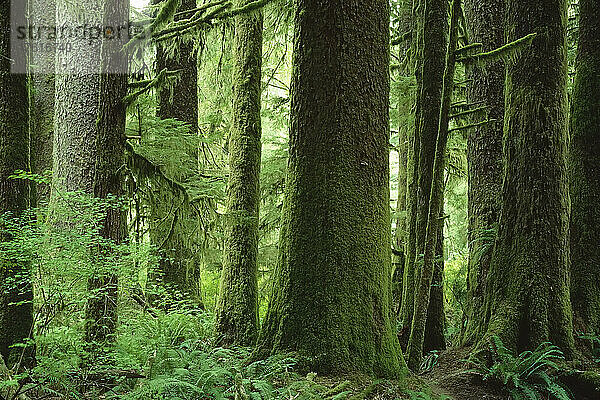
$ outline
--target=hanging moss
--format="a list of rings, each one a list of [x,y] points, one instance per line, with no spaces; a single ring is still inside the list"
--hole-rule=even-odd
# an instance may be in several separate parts
[[[292,350],[314,371],[327,374],[357,372],[393,377],[401,376],[405,370],[391,315],[391,242],[389,196],[389,5],[387,0],[328,2],[310,0],[299,2],[296,12],[289,159],[280,244],[280,258],[275,275],[271,299],[261,334],[258,354]]]

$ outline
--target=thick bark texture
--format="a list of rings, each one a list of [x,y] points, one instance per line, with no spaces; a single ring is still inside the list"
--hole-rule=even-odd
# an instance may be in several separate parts
[[[280,261],[276,270],[272,296],[258,347],[268,352],[295,351],[310,369],[321,373],[362,372],[385,376],[399,376],[405,369],[391,317],[391,238],[389,200],[389,5],[387,0],[328,2],[317,0],[298,0],[296,4],[289,162],[280,246]]]
[[[228,184],[224,260],[216,320],[216,332],[218,343],[229,345],[254,345],[258,335],[258,287],[257,278],[258,234],[260,191],[259,181],[261,154],[261,81],[263,17],[261,10],[235,17],[233,84],[233,122],[229,139],[229,177]],[[243,7],[248,0],[238,0],[236,6]]]
[[[572,135],[570,153],[570,189],[572,209],[570,228],[571,232],[571,299],[573,307],[575,330],[588,334],[600,334],[600,328],[600,0],[580,0],[580,25],[575,84],[573,96]]]
[[[53,190],[74,191],[82,191],[88,194],[93,194],[96,157],[97,116],[99,100],[100,41],[91,41],[63,38],[57,40],[57,47],[64,48],[71,45],[71,52],[61,51],[56,53],[55,107],[54,125],[53,154]],[[91,21],[96,22],[101,12],[95,1],[85,0],[56,0],[56,21],[58,26],[78,26],[78,10],[84,9]]]
[[[468,219],[469,259],[468,273],[467,320],[464,335],[464,343],[471,344],[477,340],[485,328],[483,310],[485,289],[501,205],[502,171],[502,141],[503,133],[505,66],[501,59],[482,66],[474,65],[467,70],[469,81],[467,96],[470,103],[477,104],[481,103],[486,106],[488,119],[496,121],[471,130],[467,141],[468,179]],[[483,44],[483,51],[489,51],[504,45],[504,0],[465,0],[465,13],[471,42]]]
[[[19,217],[29,204],[29,186],[26,180],[8,178],[17,170],[28,170],[28,98],[25,74],[11,74],[11,59],[5,55],[10,54],[10,0],[1,0],[0,5],[0,51],[3,56],[0,59],[0,217],[0,250],[5,250],[1,243],[12,240],[12,235],[6,230],[9,226],[8,221]],[[21,343],[31,335],[33,319],[32,312],[33,295],[28,266],[19,252],[7,247],[8,252],[0,258],[0,354],[9,368],[15,365],[23,352],[23,348],[10,348],[16,344]]]
[[[569,198],[566,167],[567,110],[566,14],[567,4],[565,0],[512,0],[507,2],[507,41],[512,41],[536,31],[537,35],[531,46],[507,63],[505,131],[504,146],[505,166],[500,223],[486,293],[486,312],[490,319],[486,335],[498,335],[507,347],[516,351],[534,348],[543,342],[550,341],[561,348],[568,357],[572,355],[573,345],[571,305],[569,295]]]
[[[126,107],[123,100],[127,93],[127,55],[121,50],[122,43],[114,38],[103,41],[101,57],[100,96],[97,128],[98,132],[96,154],[97,158],[94,182],[94,196],[99,199],[118,198],[123,195],[122,174],[124,167]],[[103,271],[89,278],[88,285],[90,292],[86,312],[86,341],[97,346],[113,342],[116,331],[118,290],[118,278],[114,271]],[[106,244],[100,244],[97,250],[103,259],[110,257],[115,245],[121,244],[125,237],[124,214],[120,206],[115,205],[107,208],[99,235],[106,240]],[[127,22],[129,15],[129,0],[106,0],[104,4],[104,26],[110,26],[116,22]]]

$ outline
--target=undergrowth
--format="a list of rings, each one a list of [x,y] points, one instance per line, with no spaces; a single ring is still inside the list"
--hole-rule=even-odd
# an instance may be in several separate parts
[[[493,359],[491,365],[482,360],[469,360],[474,364],[474,368],[470,372],[480,376],[483,380],[503,386],[510,395],[511,400],[572,400],[573,398],[569,391],[558,382],[556,372],[560,370],[559,362],[564,361],[564,355],[558,347],[546,342],[541,344],[533,351],[525,351],[517,356],[504,346],[503,342],[497,337],[492,337],[490,344],[490,353]]]

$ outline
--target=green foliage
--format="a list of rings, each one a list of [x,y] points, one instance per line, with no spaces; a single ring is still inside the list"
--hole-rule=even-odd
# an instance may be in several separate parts
[[[452,398],[448,396],[444,395],[436,396],[432,394],[430,390],[428,391],[407,391],[407,393],[410,397],[410,400],[452,400]]]
[[[559,363],[565,358],[559,348],[547,342],[541,344],[533,351],[526,351],[516,356],[508,349],[504,345],[498,337],[494,336],[490,340],[490,350],[493,360],[491,366],[482,361],[474,360],[475,367],[471,372],[480,376],[483,380],[502,385],[509,393],[512,400],[568,400],[572,399],[571,394],[558,382],[556,376],[552,374],[560,369]]]
[[[434,350],[430,352],[423,359],[420,369],[421,373],[423,373],[430,372],[437,364],[440,354],[439,350]]]

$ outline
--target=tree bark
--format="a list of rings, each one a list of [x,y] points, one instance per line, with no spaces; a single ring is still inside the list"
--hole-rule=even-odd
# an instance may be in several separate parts
[[[47,70],[55,63],[55,52],[47,48],[46,51],[32,51],[30,55],[32,64],[29,84],[30,88],[30,125],[31,147],[31,169],[33,173],[41,175],[52,169],[53,159],[53,150],[55,94],[55,75]],[[39,0],[29,0],[29,6],[30,18],[36,26],[55,26],[56,12],[53,1]],[[50,196],[50,185],[44,184],[33,185],[34,192],[31,200],[37,205],[48,203]],[[40,39],[36,43],[41,45],[48,44],[55,45],[55,41]]]
[[[282,224],[280,259],[275,276],[272,294],[259,346],[268,352],[295,351],[311,370],[321,373],[361,372],[383,376],[399,376],[405,369],[391,317],[391,241],[389,195],[389,39],[389,5],[387,0],[328,2],[313,0],[299,0],[296,4],[289,161]]]
[[[128,89],[127,56],[122,50],[123,43],[116,38],[116,30],[112,39],[105,39],[102,45],[100,79],[100,97],[97,126],[98,130],[96,150],[97,159],[94,180],[94,197],[105,200],[112,196],[117,199],[123,195],[122,183],[124,170],[126,106],[123,101]],[[109,266],[103,266],[102,270],[88,279],[88,287],[91,292],[86,311],[86,343],[94,345],[94,353],[100,348],[105,349],[104,344],[112,344],[115,339],[117,319],[118,285],[118,276],[116,271]],[[108,260],[115,256],[116,246],[122,243],[125,238],[124,214],[119,204],[108,206],[99,234],[107,242],[99,244],[96,250],[100,260]],[[112,26],[116,23],[126,24],[129,19],[129,0],[105,0],[103,14],[104,26]]]
[[[486,290],[486,312],[489,318],[486,336],[497,335],[509,349],[519,352],[536,347],[543,342],[549,341],[558,346],[570,357],[573,352],[572,320],[569,293],[569,244],[568,223],[569,201],[566,167],[567,115],[568,117],[566,43],[567,2],[563,0],[534,0],[527,2],[512,0],[507,2],[507,43],[534,32],[538,33],[531,46],[507,63],[504,160],[505,169],[499,230],[490,270],[490,278]]]
[[[579,37],[575,83],[573,95],[572,134],[569,165],[570,169],[570,190],[572,209],[570,226],[571,232],[571,297],[576,331],[588,334],[600,334],[600,328],[600,110],[600,0],[580,0],[579,7],[580,12]]]
[[[233,122],[229,139],[229,178],[228,183],[224,259],[219,298],[216,313],[216,333],[218,343],[228,345],[254,345],[258,335],[258,235],[260,192],[259,180],[261,155],[261,83],[263,10],[259,10],[250,13],[236,16],[234,20],[235,32],[233,42],[234,55],[233,70]],[[237,0],[235,7],[241,7],[249,2],[246,0]]]
[[[12,219],[18,219],[29,206],[29,185],[26,180],[9,178],[17,170],[29,170],[28,127],[28,100],[26,74],[11,74],[11,59],[7,55],[11,54],[10,38],[11,26],[11,0],[0,0],[0,51],[3,56],[0,59],[0,245],[3,251],[2,242],[8,242],[14,238],[9,229]],[[17,364],[24,349],[10,347],[23,341],[31,336],[33,320],[32,310],[33,306],[33,294],[29,271],[29,267],[19,249],[12,249],[9,245],[0,259],[0,354],[10,369]]]
[[[505,70],[504,61],[498,59],[483,66],[473,65],[467,71],[469,82],[467,92],[468,103],[483,103],[487,107],[487,118],[495,121],[472,130],[468,136],[467,149],[468,171],[468,225],[469,259],[467,284],[468,288],[467,305],[467,323],[463,337],[464,344],[473,344],[481,335],[485,328],[483,311],[484,295],[501,205],[502,171],[502,140],[503,134]],[[504,45],[504,22],[505,0],[465,0],[465,12],[471,42],[483,44],[482,51],[489,51]]]

